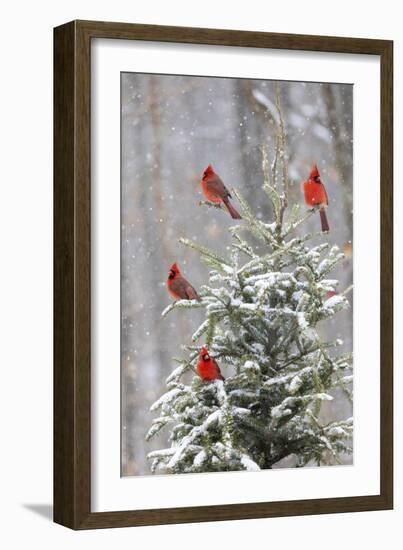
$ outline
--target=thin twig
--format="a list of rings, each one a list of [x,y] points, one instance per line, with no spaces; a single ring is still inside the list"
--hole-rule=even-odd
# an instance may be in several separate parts
[[[349,292],[353,290],[353,286],[352,284],[350,285],[342,292],[341,291],[341,295],[346,296]]]
[[[272,178],[272,182],[273,188],[277,189],[277,165],[280,145],[279,144],[279,137],[277,133],[276,138],[276,142],[274,158],[271,168]]]
[[[283,235],[283,239],[284,238],[289,235],[297,228],[311,217],[311,216],[320,208],[315,206],[314,208],[307,210],[306,214],[301,218],[291,225],[287,232]]]
[[[284,122],[282,110],[281,105],[279,85],[277,81],[275,84],[276,98],[276,107],[279,117],[279,139],[281,147],[281,159],[283,171],[283,179],[284,201],[284,208],[288,207],[288,189],[289,185],[288,172],[288,167],[286,159],[286,138]]]
[[[201,206],[214,207],[214,208],[222,210],[223,209],[221,205],[221,203],[216,203],[209,201],[199,201],[199,206]]]

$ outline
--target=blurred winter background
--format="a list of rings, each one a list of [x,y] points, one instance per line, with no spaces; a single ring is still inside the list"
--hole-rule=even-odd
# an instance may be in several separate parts
[[[203,170],[210,162],[228,187],[238,189],[262,219],[271,220],[271,213],[262,190],[261,146],[265,144],[271,153],[274,144],[273,107],[275,92],[274,82],[238,79],[123,73],[121,78],[122,180],[122,348],[122,476],[150,474],[147,452],[169,445],[166,433],[147,443],[144,438],[154,415],[149,412],[150,405],[165,391],[165,379],[176,365],[171,359],[183,353],[181,346],[187,343],[203,318],[200,310],[176,310],[163,320],[160,313],[171,301],[165,286],[170,265],[177,261],[185,277],[198,289],[208,278],[208,268],[199,262],[198,255],[178,243],[178,237],[185,236],[220,251],[225,251],[231,241],[227,229],[233,222],[227,213],[200,207],[200,178]],[[329,241],[338,245],[347,254],[344,263],[331,277],[340,279],[340,288],[344,289],[352,283],[352,134],[353,90],[351,85],[322,83],[280,82],[279,86],[287,133],[291,181],[290,201],[303,204],[301,184],[308,176],[312,163],[317,164],[329,196],[328,216],[330,227]],[[352,350],[352,309],[337,315],[333,323],[327,325],[324,336],[343,339],[345,350]],[[345,418],[353,413],[349,403],[341,394],[326,404],[323,414],[330,419]],[[311,218],[302,230],[320,230],[318,215]],[[278,466],[293,465],[286,462]]]

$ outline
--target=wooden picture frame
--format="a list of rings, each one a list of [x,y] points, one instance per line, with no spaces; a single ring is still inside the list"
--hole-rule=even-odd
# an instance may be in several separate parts
[[[393,42],[380,40],[299,35],[84,21],[74,21],[55,28],[54,35],[54,297],[54,521],[73,529],[82,529],[272,517],[391,509],[393,505],[393,281],[393,187]],[[381,72],[381,324],[381,452],[380,493],[369,496],[160,509],[91,513],[91,394],[90,390],[91,326],[91,276],[90,223],[91,219],[90,126],[91,40],[95,38],[104,38],[259,48],[360,54],[380,56]]]

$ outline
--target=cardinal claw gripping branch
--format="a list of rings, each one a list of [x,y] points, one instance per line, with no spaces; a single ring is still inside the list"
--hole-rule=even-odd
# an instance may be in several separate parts
[[[209,166],[204,170],[201,182],[202,191],[206,199],[211,202],[218,204],[223,203],[233,219],[241,219],[240,215],[230,202],[231,195],[221,179],[214,171],[211,165],[207,165]]]
[[[220,369],[216,361],[209,354],[207,348],[203,346],[200,351],[199,358],[197,364],[197,372],[201,378],[205,381],[221,380],[224,381],[225,379],[221,373]]]
[[[320,215],[322,232],[329,232],[329,226],[326,214],[325,208],[328,204],[328,198],[325,187],[320,178],[320,174],[316,165],[314,165],[312,169],[308,180],[303,183],[303,188],[305,204],[309,207],[320,207],[319,211]]]
[[[190,300],[196,300],[200,301],[200,298],[194,288],[181,274],[177,264],[175,262],[171,267],[169,271],[167,283],[167,287],[169,292],[174,299],[177,300],[185,299]]]

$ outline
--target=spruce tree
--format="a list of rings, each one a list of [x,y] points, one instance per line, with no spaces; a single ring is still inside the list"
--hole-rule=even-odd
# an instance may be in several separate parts
[[[352,400],[351,385],[352,354],[339,352],[340,340],[323,341],[318,328],[350,305],[346,296],[348,289],[341,293],[337,281],[329,275],[344,257],[338,247],[328,245],[326,234],[303,233],[304,224],[316,210],[302,212],[299,204],[289,205],[289,182],[284,125],[278,94],[276,144],[270,164],[267,151],[262,147],[263,191],[272,208],[273,219],[267,222],[258,219],[240,193],[233,190],[241,206],[242,221],[230,228],[231,246],[229,256],[223,256],[186,238],[179,239],[182,244],[194,250],[211,270],[208,283],[201,288],[201,302],[181,300],[164,309],[163,317],[173,310],[185,310],[181,314],[190,315],[193,308],[204,308],[206,318],[193,335],[186,357],[176,360],[178,365],[167,379],[167,392],[151,406],[153,411],[159,411],[147,435],[148,440],[164,429],[169,429],[171,447],[149,453],[152,472],[175,473],[271,469],[283,459],[293,456],[297,467],[309,464],[338,464],[343,454],[351,452],[352,418],[324,423],[320,414],[323,401],[332,400],[331,391],[338,387]],[[202,381],[195,372],[200,347],[205,343],[227,380]],[[204,202],[205,207],[217,206]]]

